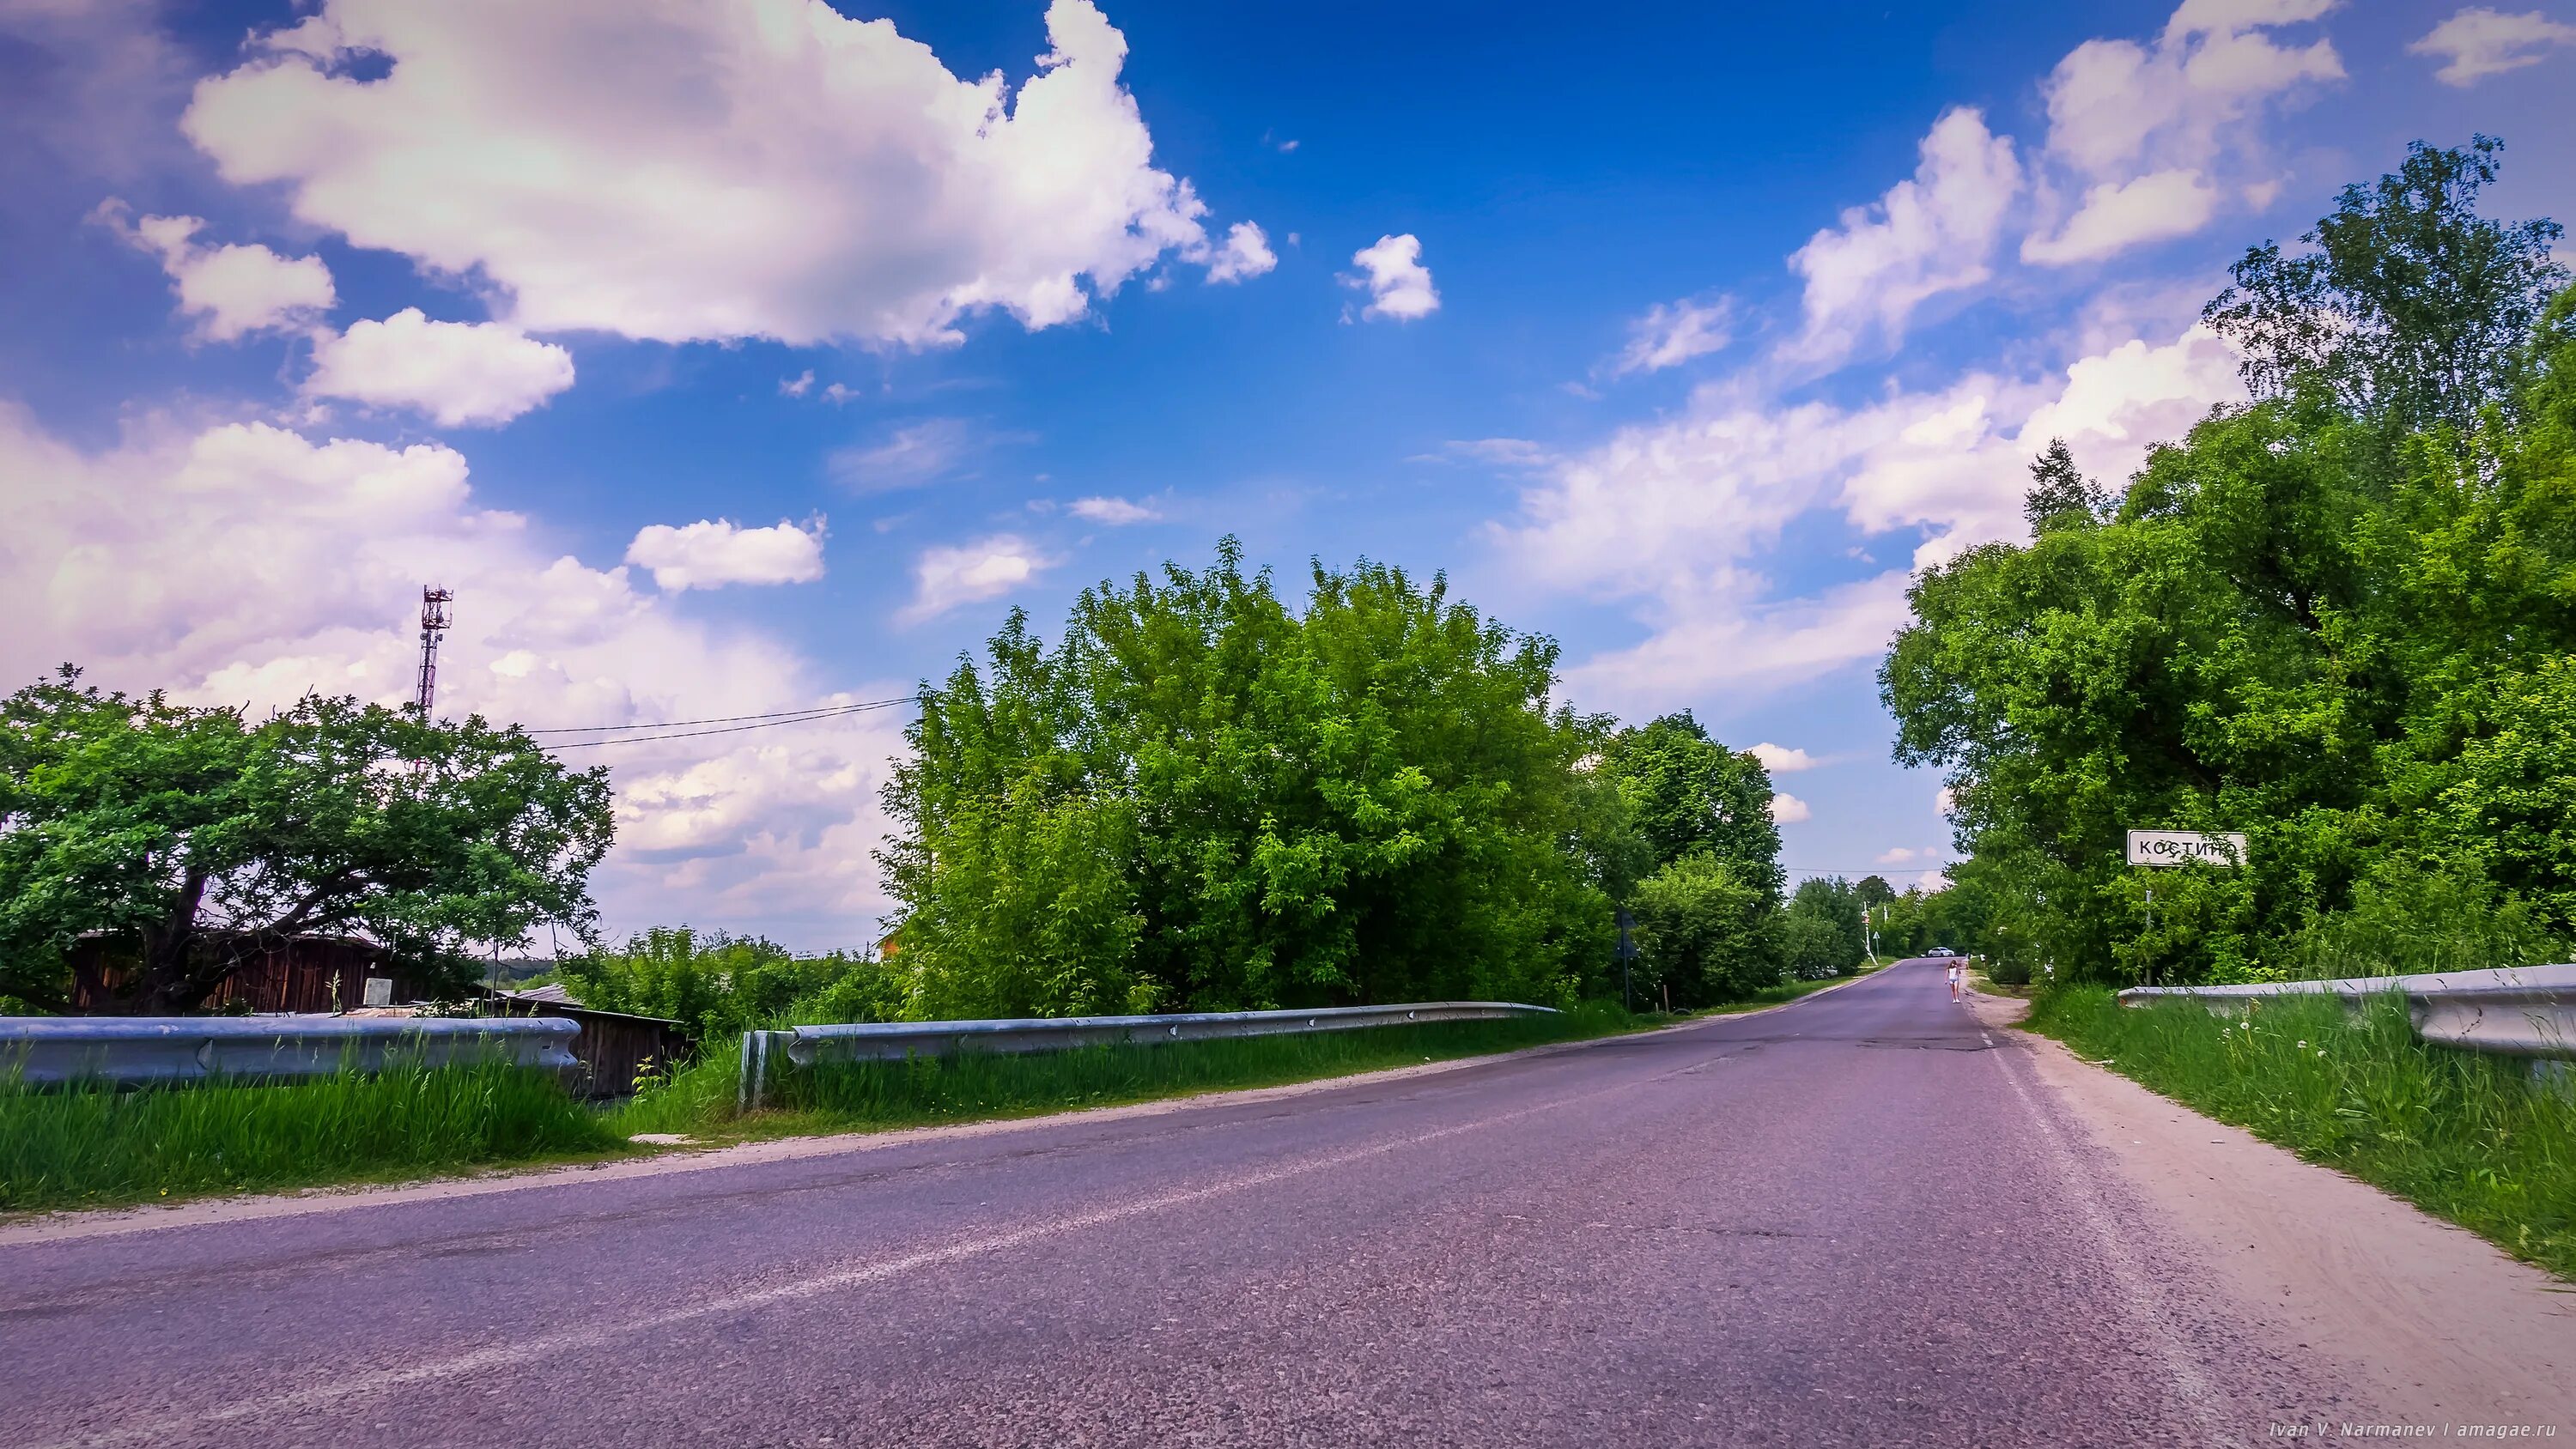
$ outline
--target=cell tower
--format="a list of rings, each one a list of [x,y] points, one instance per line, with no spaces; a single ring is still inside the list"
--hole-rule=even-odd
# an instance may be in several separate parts
[[[415,706],[423,722],[430,721],[436,681],[436,660],[439,637],[450,625],[449,605],[453,597],[451,590],[423,588],[421,619],[421,650]]]

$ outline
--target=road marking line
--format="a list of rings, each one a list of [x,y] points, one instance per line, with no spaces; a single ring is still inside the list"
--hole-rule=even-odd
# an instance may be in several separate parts
[[[611,1324],[499,1342],[466,1353],[401,1368],[337,1378],[295,1391],[239,1399],[204,1409],[55,1441],[35,1449],[89,1449],[162,1440],[202,1427],[240,1422],[275,1413],[327,1409],[361,1397],[465,1376],[493,1368],[524,1367],[539,1358],[601,1345],[619,1338],[715,1316],[811,1298],[1228,1195],[1343,1166],[1637,1088],[1690,1070],[1684,1067],[1454,1125],[1026,1227],[978,1237],[715,1298]]]

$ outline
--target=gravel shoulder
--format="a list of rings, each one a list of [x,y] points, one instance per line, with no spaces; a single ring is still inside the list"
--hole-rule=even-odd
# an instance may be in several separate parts
[[[2446,1426],[2527,1425],[2576,1433],[2576,1289],[2361,1181],[2309,1163],[2234,1126],[2216,1122],[2115,1073],[2080,1060],[2055,1040],[2016,1031],[2042,1081],[2164,1226],[2199,1256],[2210,1277],[2283,1341],[2297,1344],[2344,1371],[2353,1389],[2390,1424]],[[1981,1023],[2004,1029],[2028,1011],[2022,1001],[1980,994],[1971,1004]]]

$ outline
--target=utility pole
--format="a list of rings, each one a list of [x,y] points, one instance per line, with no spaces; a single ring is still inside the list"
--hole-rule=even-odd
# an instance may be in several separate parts
[[[1622,968],[1623,1009],[1633,1012],[1633,997],[1631,987],[1631,964],[1638,952],[1632,937],[1633,917],[1625,907],[1616,909],[1615,917],[1618,933],[1616,953]]]
[[[422,596],[421,625],[421,652],[417,681],[415,707],[423,723],[430,723],[436,682],[436,658],[440,634],[450,627],[449,605],[453,599],[452,591],[424,586]]]

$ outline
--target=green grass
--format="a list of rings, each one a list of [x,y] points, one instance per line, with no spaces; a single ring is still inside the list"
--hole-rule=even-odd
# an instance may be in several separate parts
[[[569,1099],[549,1077],[496,1064],[429,1071],[403,1066],[377,1077],[349,1074],[295,1086],[205,1085],[127,1091],[91,1086],[42,1091],[0,1082],[0,1212],[121,1205],[209,1194],[415,1178],[482,1166],[572,1159],[621,1151],[634,1132],[679,1132],[706,1142],[1002,1118],[1295,1082],[1615,1034],[1675,1020],[1592,1003],[1557,1016],[1025,1055],[982,1054],[907,1062],[852,1064],[774,1078],[775,1108],[737,1116],[739,1054],[732,1043],[714,1043],[696,1064],[605,1113]]]
[[[2374,999],[2356,1018],[2331,998],[2274,998],[2229,1018],[2186,1003],[2123,1009],[2108,989],[2067,987],[2042,994],[2026,1024],[2207,1115],[2242,1126],[2308,1160],[2346,1171],[2489,1238],[2510,1253],[2576,1279],[2576,1077],[2537,1083],[2525,1061],[2426,1045],[2415,1036],[2399,998]]]
[[[854,1063],[773,1075],[770,1107],[743,1119],[735,1116],[739,1077],[739,1053],[715,1049],[670,1082],[624,1105],[611,1119],[621,1132],[669,1132],[736,1137],[876,1129],[1024,1116],[1232,1089],[1269,1086],[1615,1034],[1672,1019],[1631,1015],[1610,1004],[1593,1003],[1553,1017],[1449,1023],[1144,1046],[1107,1046],[1044,1054],[978,1053],[895,1062]]]
[[[120,1091],[95,1085],[48,1091],[0,1082],[0,1211],[106,1206],[207,1194],[421,1175],[494,1163],[589,1155],[622,1150],[624,1143],[599,1114],[567,1096],[549,1076],[497,1063],[429,1070],[399,1065],[378,1077],[348,1074],[295,1085],[195,1085]]]

